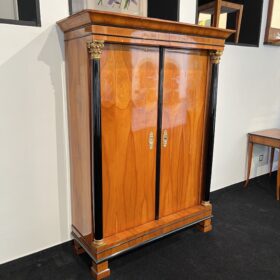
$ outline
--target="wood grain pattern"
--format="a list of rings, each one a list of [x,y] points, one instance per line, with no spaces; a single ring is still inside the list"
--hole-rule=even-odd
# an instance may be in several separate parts
[[[271,147],[279,148],[280,150],[280,140],[273,138],[263,136],[253,135],[249,135],[249,141],[256,144],[265,145]]]
[[[65,46],[66,50],[67,69],[68,105],[69,138],[70,146],[71,178],[72,223],[81,233],[84,236],[88,235],[92,233],[92,213],[91,190],[91,175],[90,136],[90,113],[89,102],[90,98],[89,89],[89,83],[90,79],[89,72],[89,63],[88,54],[86,46],[86,41],[90,39],[85,37],[74,41],[67,42]],[[78,72],[77,71],[77,65],[79,65]]]
[[[125,27],[101,26],[93,25],[86,28],[85,27],[85,31],[94,34],[116,36],[143,39],[149,40],[174,41],[188,43],[186,42],[193,43],[200,43],[209,44],[209,41],[218,46],[223,46],[223,39],[217,38],[210,38],[181,34],[165,33],[157,31],[141,30],[137,30],[130,28]]]
[[[191,207],[200,203],[201,176],[201,165],[205,109],[205,103],[207,92],[207,87],[208,57],[206,52],[200,51],[166,50],[165,55],[164,71],[163,111],[162,130],[167,131],[168,137],[168,143],[166,148],[162,147],[161,156],[160,205],[160,217]]]
[[[169,233],[188,226],[196,222],[204,220],[209,220],[212,216],[212,205],[206,206],[198,205],[162,218],[159,220],[152,221],[129,230],[124,231],[106,238],[104,238],[104,246],[97,246],[93,243],[91,243],[85,238],[73,227],[72,230],[72,235],[93,259],[97,262],[103,261],[118,253],[122,252],[129,249],[134,248],[142,244],[153,240]]]
[[[60,21],[57,23],[64,32],[67,32],[92,25],[99,25],[123,27],[128,27],[141,30],[146,30],[166,32],[181,34],[189,34],[213,38],[218,38],[225,39],[236,31],[209,27],[200,27],[200,26],[164,20],[136,16],[121,14],[108,12],[104,12],[93,10],[85,10]]]
[[[137,30],[129,28],[123,27],[102,26],[92,25],[94,26],[89,26],[83,29],[74,30],[65,34],[65,41],[72,40],[86,36],[90,35],[94,36],[91,38],[98,40],[104,40],[109,43],[127,43],[140,45],[153,46],[153,45],[160,46],[170,47],[185,48],[209,49],[218,50],[223,50],[224,46],[224,39],[216,38],[212,38],[202,37],[194,35],[178,34],[158,32],[154,31],[142,30]]]
[[[102,260],[107,258],[115,254],[149,241],[178,229],[185,227],[194,223],[201,220],[208,219],[212,216],[212,211],[211,207],[195,206],[168,216],[156,221],[152,221],[143,225],[134,228],[120,233],[104,239],[105,245],[101,247],[96,248],[96,256],[97,260]]]
[[[249,133],[250,136],[261,136],[266,138],[270,138],[278,140],[280,140],[280,129],[276,128],[272,128],[274,129],[270,129],[258,131]]]
[[[94,279],[99,280],[106,278],[110,276],[110,270],[108,266],[108,261],[105,261],[105,262],[98,264],[97,264],[94,262],[92,262],[91,272]]]
[[[92,258],[94,262],[92,270],[94,277],[104,278],[109,272],[107,260],[117,254],[149,242],[184,227],[199,223],[205,232],[211,229],[212,208],[208,205],[201,205],[203,172],[205,160],[203,152],[206,140],[206,112],[209,108],[209,79],[211,66],[208,59],[209,50],[222,50],[226,39],[233,31],[201,27],[167,21],[92,11],[84,11],[59,22],[60,27],[65,31],[65,37],[68,89],[68,110],[71,162],[72,208],[72,234],[76,242],[77,252],[82,252],[81,246]],[[91,130],[90,121],[91,109],[90,90],[91,78],[87,42],[93,40],[105,40],[105,47],[101,57],[101,114],[102,136],[103,221],[104,243],[98,245],[92,241],[94,233],[92,228],[94,203],[91,188],[91,157],[90,140]],[[163,121],[163,130],[167,130],[168,139],[166,148],[162,148],[160,204],[161,216],[159,220],[155,220],[155,185],[158,97],[159,73],[159,50],[166,47],[165,66]]]
[[[149,48],[119,45],[112,45],[106,44],[101,60],[102,135],[103,171],[103,201],[104,237],[106,237],[153,220],[155,213],[155,190],[156,130],[158,85],[159,51],[155,48]],[[151,132],[154,136],[153,150],[149,146],[149,138]]]
[[[159,46],[171,48],[195,49],[216,50],[221,50],[225,49],[222,46],[216,45],[211,44],[211,40],[210,39],[208,44],[198,43],[197,44],[180,42],[174,41],[170,41],[150,40],[134,38],[120,37],[121,36],[115,37],[117,36],[103,35],[97,35],[93,34],[92,36],[93,40],[103,40],[109,43],[129,44],[133,45],[146,46],[154,47],[152,46]]]
[[[210,232],[212,229],[212,220],[210,219],[206,220],[204,220],[204,221],[198,224],[197,225],[197,229],[202,232],[207,233],[205,232]]]
[[[157,45],[168,46],[182,46],[203,47],[207,46],[211,48],[211,46],[215,46],[219,49],[223,49],[224,44],[224,40],[219,38],[210,38],[191,35],[166,33],[153,31],[143,30],[137,30],[129,28],[124,28],[108,26],[98,26],[95,25],[84,28],[84,34],[91,34],[95,36],[106,36],[106,42],[115,41],[123,41],[127,42],[128,40],[148,45],[157,43]],[[66,33],[65,40],[70,40],[82,36],[81,29],[74,31]]]

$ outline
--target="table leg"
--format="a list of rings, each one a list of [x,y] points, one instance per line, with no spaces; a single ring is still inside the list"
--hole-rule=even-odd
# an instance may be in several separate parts
[[[274,160],[275,148],[271,147],[271,151],[270,166],[270,177],[272,175],[272,171],[273,165]]]
[[[240,34],[241,25],[243,13],[243,7],[238,11],[236,13],[236,28],[235,39],[235,43],[237,44],[239,40]]]
[[[277,195],[277,200],[280,200],[280,160],[278,160],[278,165],[277,180],[277,191],[276,189]]]
[[[250,142],[248,144],[248,160],[247,165],[248,165],[246,182],[245,183],[244,187],[247,187],[249,182],[250,177],[251,165],[252,161],[253,149],[253,144],[254,143]]]
[[[218,29],[219,25],[220,19],[221,10],[222,2],[221,0],[217,0],[215,4],[214,18],[213,22],[214,21],[213,27],[217,27]]]

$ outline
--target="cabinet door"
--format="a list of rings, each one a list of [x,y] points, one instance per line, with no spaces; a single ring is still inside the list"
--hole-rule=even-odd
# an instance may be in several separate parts
[[[206,51],[172,50],[165,50],[164,67],[163,96],[162,121],[162,135],[160,181],[160,217],[168,215],[199,204],[200,202],[203,143],[207,90],[208,57]]]
[[[159,52],[157,48],[149,48],[143,47],[107,44],[101,58],[101,109],[102,125],[103,189],[103,223],[104,237],[109,236],[148,222],[154,220],[155,214],[155,185],[156,151],[157,113],[159,58]]]

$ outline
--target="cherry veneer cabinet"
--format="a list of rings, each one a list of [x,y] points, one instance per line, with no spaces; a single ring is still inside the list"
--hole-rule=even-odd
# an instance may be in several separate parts
[[[209,200],[216,105],[218,67],[225,40],[233,31],[202,27],[160,20],[86,10],[59,22],[59,26],[65,33],[66,62],[68,82],[68,108],[70,139],[72,195],[72,232],[77,253],[85,251],[93,258],[92,274],[98,279],[106,277],[110,274],[107,260],[121,253],[191,225],[198,224],[199,229],[205,232],[211,230],[212,209]]]

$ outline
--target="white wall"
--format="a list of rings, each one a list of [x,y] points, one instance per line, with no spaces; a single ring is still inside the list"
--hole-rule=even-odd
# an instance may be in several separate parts
[[[276,127],[280,127],[280,47],[264,46],[263,43],[266,24],[268,5],[268,0],[264,0],[263,16],[262,21],[261,44],[259,48],[234,46],[226,45],[220,68],[218,93],[216,129],[214,155],[212,185],[212,191],[243,181],[245,179],[247,146],[247,133],[258,130]],[[252,170],[252,177],[258,176],[268,172],[268,149],[261,146],[256,146],[254,150],[254,156]],[[181,9],[180,18],[181,22],[195,23],[196,1],[192,0],[181,0]],[[264,160],[259,163],[259,155],[264,155]],[[277,168],[277,155],[275,161],[274,169]]]
[[[41,0],[42,28],[0,24],[1,47],[0,58],[0,144],[0,264],[60,243],[69,239],[70,225],[69,166],[66,103],[63,35],[55,25],[56,21],[68,15],[68,0]],[[244,180],[246,153],[246,132],[280,126],[280,68],[280,48],[264,46],[253,48],[226,46],[220,69],[217,118],[212,187],[212,191]],[[195,23],[195,0],[181,0],[181,21]],[[251,172],[255,176],[267,172],[267,165],[259,166],[256,160]],[[268,0],[264,0],[263,32],[265,27]],[[257,147],[255,155],[267,152],[265,148]],[[261,42],[264,36],[262,31]]]
[[[197,0],[180,0],[180,15],[179,13],[180,21],[183,22],[190,23],[194,24],[196,19],[196,10]]]
[[[69,222],[70,208],[68,170],[67,132],[65,124],[65,79],[63,41],[63,37],[56,27],[55,22],[68,15],[68,0],[40,0],[41,7],[42,27],[28,27],[4,24],[0,24],[1,49],[0,56],[0,168],[0,263],[8,261],[54,245],[69,239]]]

